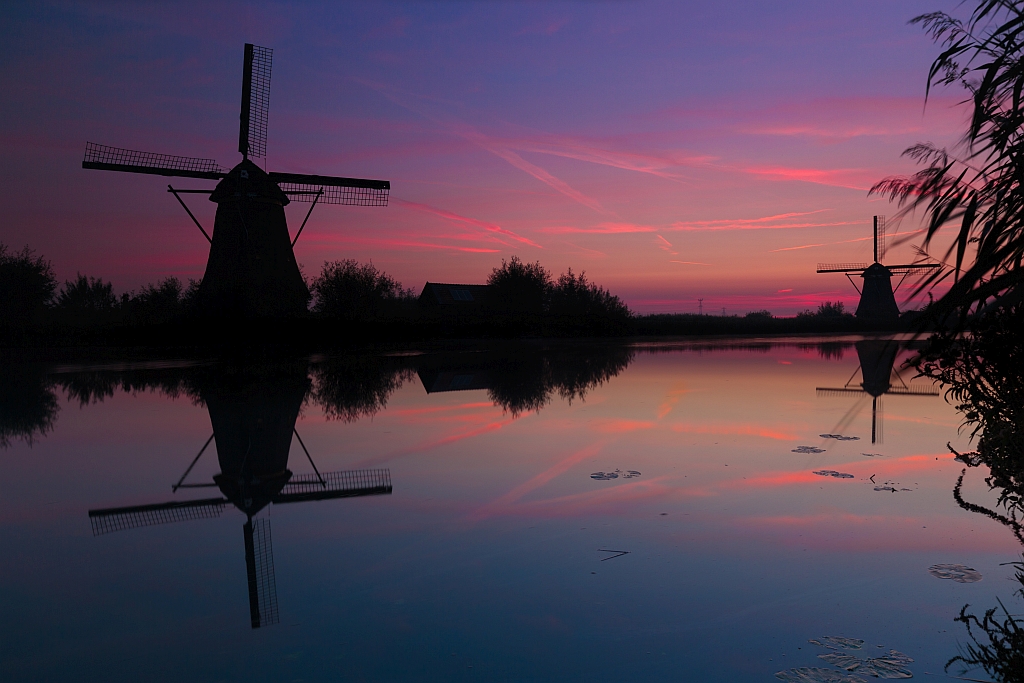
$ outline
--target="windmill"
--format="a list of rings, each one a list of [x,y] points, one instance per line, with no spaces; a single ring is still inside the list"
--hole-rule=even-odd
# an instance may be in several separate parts
[[[294,257],[293,247],[317,203],[365,206],[387,206],[390,181],[264,171],[249,158],[266,158],[266,147],[272,50],[245,43],[238,152],[243,160],[228,172],[211,159],[165,155],[87,143],[82,168],[219,181],[214,189],[177,189],[168,184],[168,192],[172,193],[210,243],[210,255],[196,301],[199,312],[208,317],[290,317],[305,311],[310,295]],[[207,194],[217,207],[212,237],[202,226],[182,199],[182,194]],[[312,203],[295,237],[290,238],[283,207],[293,200]]]
[[[247,516],[243,529],[251,623],[253,629],[277,623],[277,602],[269,519],[257,516],[266,506],[369,495],[391,495],[392,487],[389,470],[383,469],[320,473],[294,426],[308,386],[305,376],[299,373],[294,376],[250,377],[222,377],[200,386],[200,395],[210,414],[213,432],[172,490],[215,487],[223,494],[219,497],[124,507],[89,510],[88,514],[94,536],[134,528],[195,519],[219,517],[230,504]],[[214,439],[221,472],[209,483],[185,483],[186,479]],[[313,469],[313,474],[295,476],[287,467],[293,436],[301,446]]]
[[[871,444],[880,442],[882,438],[882,395],[923,396],[939,396],[938,389],[911,389],[902,379],[899,372],[893,372],[899,345],[895,340],[873,339],[857,341],[855,347],[858,356],[859,364],[843,387],[832,388],[826,387],[816,387],[816,395],[821,396],[841,396],[849,394],[869,394],[872,398],[872,417]],[[853,379],[860,370],[862,382],[859,387],[852,385]],[[900,386],[892,385],[893,373],[900,382]]]
[[[910,273],[941,268],[940,264],[922,263],[885,266],[881,262],[885,254],[885,216],[874,216],[873,225],[873,263],[846,263],[818,264],[816,273],[844,273],[861,296],[856,313],[858,318],[885,323],[895,323],[900,316],[891,280],[894,275],[903,275],[896,287],[897,290]],[[859,273],[863,281],[862,287],[858,287],[852,276]]]

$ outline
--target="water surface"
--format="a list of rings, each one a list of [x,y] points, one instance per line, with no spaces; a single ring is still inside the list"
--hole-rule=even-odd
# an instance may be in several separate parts
[[[807,641],[830,636],[865,640],[858,657],[905,652],[915,678],[941,671],[965,635],[953,619],[965,603],[986,608],[1008,598],[1019,545],[1008,528],[958,506],[951,493],[963,466],[947,448],[970,449],[959,416],[930,383],[890,374],[910,350],[853,340],[606,346],[502,346],[461,351],[223,363],[191,361],[5,367],[3,477],[0,481],[0,610],[0,676],[3,680],[310,681],[333,680],[653,680],[766,681],[792,667],[837,668],[817,657],[832,651]],[[968,472],[962,495],[982,505],[994,500],[979,472]],[[982,575],[973,583],[937,578],[936,564],[960,564]]]

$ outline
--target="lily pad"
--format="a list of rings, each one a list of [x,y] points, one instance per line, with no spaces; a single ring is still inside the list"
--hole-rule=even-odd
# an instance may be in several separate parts
[[[791,683],[866,683],[865,679],[834,670],[816,667],[799,667],[778,672],[774,675],[779,679]]]
[[[866,674],[879,678],[888,679],[901,679],[914,677],[912,672],[904,666],[914,660],[908,656],[895,650],[891,650],[887,656],[868,659],[858,670],[859,673]]]
[[[890,679],[899,679],[910,678],[914,675],[904,665],[911,662],[913,658],[892,649],[888,655],[875,658],[861,659],[853,655],[844,653],[828,653],[819,655],[819,658],[847,671],[854,671],[877,678]]]
[[[929,567],[928,573],[937,578],[944,579],[949,579],[959,583],[973,583],[982,580],[982,574],[976,570],[961,564],[937,564]]]
[[[846,473],[839,472],[834,470],[819,470],[817,471],[813,471],[812,473],[819,476],[825,476],[843,479],[854,478],[854,475]]]
[[[845,653],[833,652],[818,655],[819,658],[833,665],[846,670],[851,671],[860,667],[866,661],[854,655]]]
[[[624,471],[617,469],[610,472],[595,472],[590,475],[592,479],[599,480],[610,480],[620,478],[620,477],[625,479],[634,478],[641,476],[641,472],[633,470]]]
[[[861,649],[865,641],[859,639],[842,637],[826,636],[816,639],[812,639],[807,642],[831,649],[857,650]]]

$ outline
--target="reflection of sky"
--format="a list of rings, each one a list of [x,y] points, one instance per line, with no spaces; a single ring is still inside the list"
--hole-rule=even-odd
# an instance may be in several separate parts
[[[858,406],[857,396],[816,396],[815,387],[843,385],[857,365],[851,348],[842,360],[822,360],[814,350],[787,349],[640,353],[628,369],[571,405],[557,398],[537,413],[511,418],[478,391],[426,394],[415,377],[392,395],[386,411],[351,424],[325,420],[315,407],[302,414],[297,427],[322,472],[370,466],[390,468],[395,492],[389,496],[270,507],[281,624],[249,631],[240,514],[230,508],[221,518],[139,529],[93,538],[86,515],[87,508],[161,502],[210,432],[205,409],[152,394],[124,395],[83,408],[65,404],[54,432],[29,448],[20,444],[3,453],[7,473],[0,487],[0,531],[3,622],[0,673],[5,680],[54,679],[71,669],[95,680],[241,680],[433,679],[766,680],[783,667],[821,664],[806,639],[823,635],[857,637],[911,654],[915,675],[937,670],[955,651],[955,615],[963,604],[990,605],[1012,593],[1008,566],[1020,549],[1006,528],[956,507],[950,492],[960,470],[944,446],[967,447],[956,413],[939,398],[889,396],[884,399],[884,443],[870,445],[870,403],[863,401],[843,432],[860,441],[822,440]],[[931,578],[925,569],[937,562],[967,563],[985,574],[982,583],[963,585]],[[589,473],[617,469],[642,471],[638,479],[595,481]],[[189,481],[206,482],[217,470],[216,458],[203,456]],[[975,472],[963,494],[976,502],[991,500]],[[913,490],[894,494],[874,491],[870,476]],[[294,443],[290,469],[303,474],[311,469]],[[854,479],[840,480],[810,474],[819,468],[851,473]],[[791,453],[797,445],[820,445],[823,454]],[[630,551],[604,563],[600,548]]]
[[[315,212],[296,250],[309,275],[326,259],[349,257],[372,261],[417,290],[425,280],[482,282],[491,268],[513,253],[557,271],[584,270],[640,311],[693,311],[700,296],[707,311],[741,313],[761,307],[789,315],[831,297],[854,303],[856,294],[841,276],[815,276],[816,262],[859,262],[870,258],[870,216],[894,213],[886,201],[865,197],[873,182],[914,169],[901,150],[923,139],[946,145],[957,137],[963,114],[952,107],[961,93],[938,90],[926,114],[922,108],[925,76],[936,49],[910,17],[957,5],[947,0],[764,3],[738,0],[715,3],[313,3],[153,5],[7,5],[0,7],[0,84],[7,95],[0,105],[0,173],[9,192],[2,241],[18,247],[27,242],[54,260],[61,279],[80,271],[113,279],[118,292],[170,275],[202,276],[208,245],[165,191],[166,179],[81,171],[84,141],[234,162],[242,43],[249,41],[275,48],[269,129],[269,165],[275,170],[392,179],[392,202],[387,209],[324,207]],[[211,224],[214,207],[198,199],[191,202],[201,220]],[[288,210],[294,224],[306,209],[300,204]],[[892,258],[913,256],[906,244]]]

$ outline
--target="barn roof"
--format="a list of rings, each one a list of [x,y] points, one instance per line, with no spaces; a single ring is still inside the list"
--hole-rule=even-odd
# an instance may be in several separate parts
[[[460,306],[465,307],[478,306],[485,300],[490,289],[489,285],[442,283],[435,283],[427,282],[424,287],[419,299],[420,304],[432,306]]]

